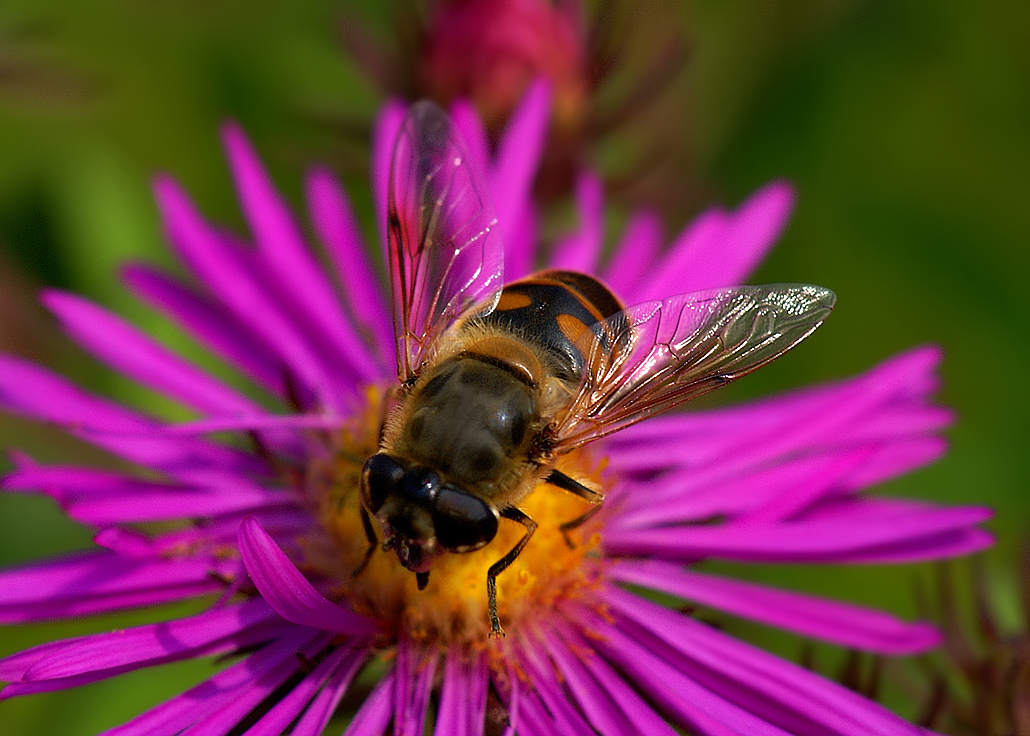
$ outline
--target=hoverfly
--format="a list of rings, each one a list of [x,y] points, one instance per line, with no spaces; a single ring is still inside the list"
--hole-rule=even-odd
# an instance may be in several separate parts
[[[836,298],[830,290],[808,285],[745,286],[676,296],[625,308],[605,286],[589,275],[566,271],[544,271],[506,285],[503,280],[503,252],[492,207],[445,112],[428,102],[412,107],[400,131],[394,151],[388,193],[388,241],[399,385],[381,431],[379,451],[365,462],[361,480],[362,521],[369,545],[361,571],[379,545],[372,519],[376,518],[383,537],[381,549],[394,551],[404,567],[416,573],[419,590],[427,585],[432,562],[443,554],[475,551],[493,540],[502,518],[525,526],[525,534],[512,549],[488,569],[487,584],[491,636],[503,635],[497,611],[496,579],[530,542],[537,525],[518,504],[542,482],[575,494],[598,506],[604,496],[553,467],[561,455],[727,383],[777,358],[811,333],[831,312]],[[562,524],[563,533],[590,515]]]

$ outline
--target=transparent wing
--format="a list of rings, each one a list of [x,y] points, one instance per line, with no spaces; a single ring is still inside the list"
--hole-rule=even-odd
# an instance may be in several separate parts
[[[828,317],[836,300],[832,291],[810,285],[771,285],[751,287],[740,287],[675,296],[665,300],[635,305],[609,318],[577,345],[586,359],[587,375],[569,409],[556,421],[556,452],[562,453],[664,411],[736,379],[779,357],[814,331]]]
[[[435,340],[455,321],[472,313],[486,313],[494,309],[503,284],[503,252],[493,208],[446,113],[431,103],[421,102],[413,106],[401,128],[393,154],[388,194],[388,231],[390,267],[399,378],[409,380],[424,363]]]

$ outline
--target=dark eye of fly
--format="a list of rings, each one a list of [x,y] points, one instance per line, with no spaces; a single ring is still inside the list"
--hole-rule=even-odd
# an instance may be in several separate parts
[[[440,545],[451,550],[479,548],[491,541],[497,533],[498,523],[496,514],[486,502],[479,498],[446,486],[438,491],[432,511],[436,538]]]
[[[363,469],[363,477],[362,490],[366,507],[374,514],[378,512],[391,492],[397,487],[404,477],[405,469],[393,458],[383,453],[378,453],[367,460]]]
[[[425,506],[431,503],[436,495],[441,482],[440,476],[428,468],[416,467],[409,470],[403,477],[403,496],[410,501]]]

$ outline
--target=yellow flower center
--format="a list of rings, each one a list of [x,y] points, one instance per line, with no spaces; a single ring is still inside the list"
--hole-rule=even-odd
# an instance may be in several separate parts
[[[355,576],[369,546],[360,517],[359,479],[364,462],[378,450],[378,436],[385,391],[369,390],[367,408],[339,433],[335,455],[322,467],[314,467],[308,483],[312,501],[327,537],[304,539],[308,565],[336,582],[333,593],[355,610],[389,621],[415,638],[486,643],[489,631],[487,608],[487,570],[517,544],[526,531],[522,525],[502,518],[495,540],[478,551],[462,554],[448,553],[433,563],[427,587],[419,592],[414,573],[404,568],[393,551],[376,550],[367,566]],[[497,578],[499,614],[503,627],[517,630],[520,621],[553,607],[556,601],[596,585],[599,572],[600,523],[595,518],[568,532],[572,547],[559,527],[591,509],[587,502],[558,488],[542,483],[518,507],[538,523],[537,531],[519,557]],[[556,468],[573,477],[597,482],[602,468],[581,450],[562,457]],[[378,537],[382,532],[373,519]]]

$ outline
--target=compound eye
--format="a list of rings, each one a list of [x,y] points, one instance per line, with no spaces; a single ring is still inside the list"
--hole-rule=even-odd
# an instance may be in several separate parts
[[[378,453],[367,460],[363,467],[361,488],[363,504],[372,514],[376,514],[383,505],[387,498],[400,483],[405,475],[405,469],[393,458],[383,453]]]
[[[435,533],[439,545],[451,551],[462,552],[475,550],[489,543],[497,533],[498,527],[497,512],[484,500],[450,486],[445,486],[438,491],[432,511]]]
[[[407,500],[425,507],[431,504],[441,483],[440,475],[428,468],[416,466],[406,472],[403,481],[403,495]]]

